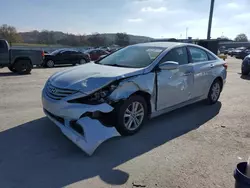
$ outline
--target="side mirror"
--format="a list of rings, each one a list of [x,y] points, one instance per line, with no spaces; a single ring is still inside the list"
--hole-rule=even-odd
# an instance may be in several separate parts
[[[159,68],[162,70],[169,70],[178,69],[179,65],[179,63],[177,62],[171,61],[167,61],[162,63],[159,65]]]

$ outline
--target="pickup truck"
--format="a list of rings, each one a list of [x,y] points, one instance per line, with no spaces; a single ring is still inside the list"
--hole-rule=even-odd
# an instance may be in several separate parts
[[[7,41],[6,40],[0,39],[0,68],[8,67],[10,71],[20,74],[28,74],[32,71],[33,65],[41,65],[43,62],[44,56],[44,52],[41,50],[29,50],[15,49],[11,49]]]

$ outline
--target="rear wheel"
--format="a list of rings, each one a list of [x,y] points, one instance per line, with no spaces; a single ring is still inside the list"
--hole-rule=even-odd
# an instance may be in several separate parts
[[[55,67],[54,66],[54,61],[53,60],[49,60],[46,62],[46,66],[49,68]]]
[[[117,106],[116,106],[115,110],[116,114],[115,115],[117,119],[116,120],[115,126],[118,131],[121,135],[132,135],[139,131],[145,121],[147,117],[147,106],[146,102],[144,98],[140,96],[131,96],[131,97],[122,103]]]
[[[220,80],[218,79],[216,79],[211,86],[209,92],[207,99],[208,103],[211,104],[215,104],[218,100],[219,99],[222,87],[222,84]]]
[[[18,60],[18,61],[14,63],[14,64],[11,68],[11,69],[19,74],[28,74],[30,73],[32,69],[32,65],[30,61],[28,60]]]

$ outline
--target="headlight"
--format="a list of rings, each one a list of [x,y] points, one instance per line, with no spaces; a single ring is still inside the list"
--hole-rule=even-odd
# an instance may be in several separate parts
[[[116,89],[118,84],[115,84],[113,83],[103,88],[88,96],[83,97],[81,98],[68,101],[68,102],[72,103],[76,103],[91,104],[95,105],[96,104],[100,104],[104,102],[105,102],[105,101],[107,97],[108,96]]]

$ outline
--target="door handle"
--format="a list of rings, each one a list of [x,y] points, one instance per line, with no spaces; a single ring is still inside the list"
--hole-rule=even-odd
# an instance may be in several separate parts
[[[210,64],[210,68],[214,68],[214,64]]]

